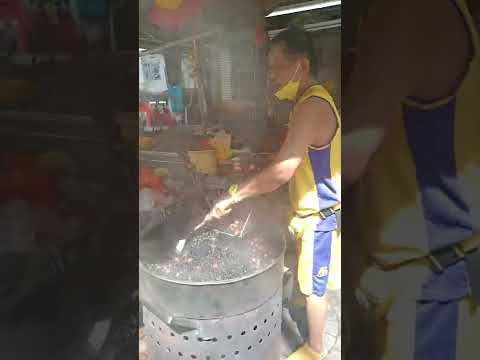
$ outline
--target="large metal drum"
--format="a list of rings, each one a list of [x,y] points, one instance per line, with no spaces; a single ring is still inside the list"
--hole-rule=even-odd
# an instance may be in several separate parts
[[[240,277],[222,280],[200,282],[196,281],[178,281],[164,274],[152,271],[150,264],[158,260],[171,244],[164,238],[146,239],[140,243],[140,298],[143,305],[144,323],[150,350],[155,360],[184,359],[209,359],[266,360],[279,358],[279,343],[281,333],[283,273],[284,264],[285,240],[280,229],[276,229],[263,218],[257,218],[257,224],[244,236],[249,237],[254,233],[263,240],[263,246],[268,246],[272,257],[266,267]]]
[[[183,319],[183,328],[178,324],[172,325],[166,323],[145,307],[143,308],[145,332],[151,357],[156,360],[195,359],[211,360],[218,359],[257,360],[278,360],[280,356],[279,344],[281,333],[282,307],[281,289],[278,289],[275,295],[256,308],[243,314],[207,320],[195,319]]]
[[[272,297],[282,285],[283,267],[283,250],[273,264],[268,268],[256,274],[252,274],[246,277],[220,282],[202,283],[176,282],[162,278],[158,275],[151,272],[140,261],[140,294],[142,302],[148,306],[160,316],[164,313],[174,316],[179,316],[188,318],[207,319],[237,315],[256,308]]]

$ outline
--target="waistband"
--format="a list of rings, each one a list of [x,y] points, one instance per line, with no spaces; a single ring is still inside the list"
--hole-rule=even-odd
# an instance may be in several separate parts
[[[373,260],[379,267],[385,270],[392,270],[402,266],[409,265],[428,264],[433,271],[440,274],[446,268],[464,259],[467,254],[477,251],[480,243],[480,234],[476,234],[454,245],[427,253],[422,256],[406,259],[390,262],[386,262],[374,257]]]
[[[340,211],[341,211],[341,204],[339,203],[330,208],[322,209],[322,210],[306,214],[301,214],[297,212],[293,212],[293,216],[303,219],[308,218],[314,216],[319,216],[322,220]]]

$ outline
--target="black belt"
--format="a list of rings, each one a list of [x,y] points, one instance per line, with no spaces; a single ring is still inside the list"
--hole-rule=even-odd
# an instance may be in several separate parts
[[[461,241],[456,244],[435,250],[422,257],[412,258],[398,261],[386,262],[381,262],[374,260],[375,263],[386,270],[397,268],[406,265],[421,263],[425,264],[425,261],[427,261],[432,270],[437,273],[443,272],[445,268],[449,267],[466,258],[471,254],[475,252],[479,246],[480,242],[480,234],[474,234],[474,235]]]
[[[479,247],[467,248],[462,247],[462,243],[431,252],[427,257],[428,260],[433,271],[437,273],[442,273],[444,269],[454,265],[463,260],[466,261],[469,285],[470,285],[470,294],[472,299],[476,304],[480,304],[480,276],[479,272],[480,268],[480,252],[478,248]]]
[[[428,260],[431,268],[434,272],[439,273],[443,272],[445,268],[452,266],[459,262],[459,261],[464,260],[467,254],[459,245],[455,245],[433,251],[428,255],[426,257]]]
[[[391,270],[407,265],[423,264],[427,263],[433,272],[438,273],[442,273],[444,269],[456,264],[460,261],[465,259],[468,255],[477,249],[464,250],[460,244],[450,246],[432,251],[428,254],[422,257],[404,260],[396,263],[380,263],[374,259],[374,262],[384,270]]]
[[[313,216],[320,216],[323,220],[332,215],[339,213],[341,210],[340,204],[335,205],[335,206],[312,213],[305,215],[301,215],[297,213],[294,215],[302,219],[307,218]]]
[[[431,252],[427,255],[423,257],[409,260],[394,264],[385,264],[381,265],[376,261],[377,265],[386,270],[397,268],[405,265],[424,264],[426,260],[432,271],[438,274],[443,273],[445,269],[456,264],[461,261],[466,261],[472,299],[478,304],[480,304],[480,251],[478,247],[480,242],[480,234],[476,234],[462,241],[457,244],[445,247]]]

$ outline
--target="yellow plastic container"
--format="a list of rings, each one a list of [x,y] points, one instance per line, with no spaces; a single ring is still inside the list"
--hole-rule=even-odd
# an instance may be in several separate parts
[[[194,166],[196,171],[202,173],[212,176],[217,175],[218,165],[216,155],[216,151],[212,149],[212,150],[188,151],[188,154],[190,161]]]
[[[139,136],[139,146],[140,150],[146,150],[144,151],[152,150],[153,146],[153,139],[150,137],[145,137],[141,136],[140,138]]]
[[[169,175],[169,171],[168,168],[163,168],[159,167],[154,170],[155,175],[162,177],[167,176]]]
[[[210,144],[216,151],[217,160],[219,161],[223,161],[228,159],[232,157],[231,142],[231,136],[232,135],[223,133],[224,134],[217,134],[210,140]]]
[[[156,0],[155,2],[157,6],[157,7],[170,10],[174,10],[179,8],[182,5],[183,1],[184,0]]]

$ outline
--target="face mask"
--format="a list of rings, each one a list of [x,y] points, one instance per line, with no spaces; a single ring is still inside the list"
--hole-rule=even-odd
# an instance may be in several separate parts
[[[299,64],[295,72],[290,81],[286,84],[274,94],[279,100],[284,100],[293,101],[296,97],[298,93],[300,85],[300,80],[293,80],[295,77],[299,69]]]

